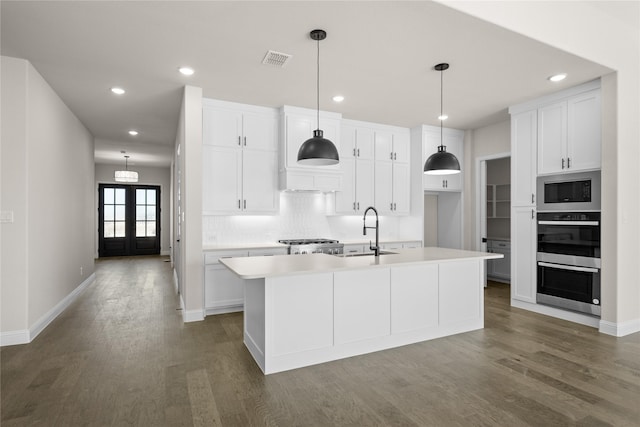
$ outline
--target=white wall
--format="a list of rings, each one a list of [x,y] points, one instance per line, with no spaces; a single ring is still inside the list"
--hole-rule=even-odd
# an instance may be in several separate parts
[[[202,89],[191,86],[185,86],[175,146],[176,150],[180,147],[180,155],[176,159],[181,163],[176,167],[181,171],[180,180],[180,186],[176,190],[175,199],[180,194],[182,210],[180,219],[181,237],[177,249],[180,253],[175,256],[175,260],[179,263],[176,267],[183,306],[183,318],[186,322],[204,320],[203,260],[202,249],[202,97]]]
[[[139,185],[155,185],[160,186],[161,194],[161,219],[160,223],[161,229],[160,233],[161,245],[160,251],[162,255],[170,255],[170,208],[171,172],[170,167],[153,167],[131,166],[130,162],[130,169],[139,173]],[[97,193],[98,185],[104,183],[115,183],[114,176],[115,170],[121,170],[124,165],[100,164],[95,164],[95,190]],[[98,258],[98,251],[99,243],[97,230],[98,226],[96,214],[95,231],[95,251],[94,256]],[[95,207],[96,211],[98,207],[96,203]]]
[[[94,173],[94,138],[45,81],[29,62],[19,59],[2,57],[2,206],[1,211],[14,211],[14,222],[2,224],[1,332],[4,338],[18,332],[29,341],[53,318],[53,311],[82,284],[91,279],[94,271],[93,249],[94,207],[93,177]]]
[[[510,153],[511,149],[510,142],[510,121],[508,120],[481,128],[465,132],[465,167],[467,172],[465,174],[465,189],[464,194],[465,206],[470,207],[464,210],[464,248],[477,250],[476,244],[478,231],[476,225],[476,219],[480,214],[479,200],[476,194],[476,177],[477,173],[476,166],[477,159],[505,153]]]
[[[640,8],[640,2],[615,2],[603,1],[581,2],[497,1],[447,1],[440,1],[453,8],[613,69],[616,73],[602,77],[603,121],[602,185],[602,299],[616,302],[603,307],[601,331],[615,335],[623,335],[640,330],[640,288],[638,281],[640,265],[637,261],[640,253],[640,192],[637,187],[640,182],[640,120]]]

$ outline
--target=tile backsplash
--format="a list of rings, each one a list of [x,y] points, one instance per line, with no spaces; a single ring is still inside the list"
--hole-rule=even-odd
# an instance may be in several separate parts
[[[203,245],[232,244],[274,242],[279,239],[294,238],[331,237],[332,233],[325,212],[325,195],[321,193],[303,192],[281,192],[280,197],[280,214],[274,215],[203,216]]]

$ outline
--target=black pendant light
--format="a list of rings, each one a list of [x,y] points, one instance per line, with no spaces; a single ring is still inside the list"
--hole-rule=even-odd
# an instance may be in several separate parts
[[[460,165],[458,159],[452,153],[446,152],[446,148],[443,144],[443,121],[445,117],[443,115],[443,71],[449,68],[449,63],[442,63],[435,65],[434,69],[441,72],[441,110],[439,120],[440,118],[441,141],[438,151],[430,156],[425,163],[424,168],[424,174],[433,175],[444,175],[460,173]]]
[[[310,38],[317,41],[317,128],[313,133],[313,137],[305,141],[299,149],[297,161],[299,164],[317,166],[334,165],[339,162],[339,157],[337,149],[331,141],[323,137],[323,132],[319,127],[319,61],[320,57],[319,50],[319,41],[326,39],[326,31],[317,29],[310,32]]]

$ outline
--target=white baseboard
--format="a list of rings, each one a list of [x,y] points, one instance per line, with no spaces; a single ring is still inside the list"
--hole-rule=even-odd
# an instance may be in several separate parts
[[[16,330],[18,331],[0,332],[0,346],[9,346],[13,345],[26,344],[30,342],[29,337],[29,330]]]
[[[619,323],[604,321],[604,320],[600,322],[599,332],[617,337],[621,337],[635,333],[640,332],[640,319],[635,319],[630,321]]]
[[[203,310],[190,310],[188,311],[183,309],[182,311],[183,315],[183,321],[186,323],[190,322],[203,321],[204,319]]]
[[[93,273],[88,277],[77,287],[69,294],[38,320],[27,330],[12,331],[0,333],[0,346],[23,344],[30,343],[56,318],[72,303],[76,300],[80,293],[95,280],[95,273]]]
[[[244,309],[244,304],[240,304],[238,305],[234,305],[222,307],[210,308],[205,308],[205,316],[223,314],[237,312],[242,312]]]
[[[601,322],[599,318],[571,311],[564,310],[540,304],[530,303],[511,298],[511,306],[534,312],[569,321],[591,327],[598,328]]]

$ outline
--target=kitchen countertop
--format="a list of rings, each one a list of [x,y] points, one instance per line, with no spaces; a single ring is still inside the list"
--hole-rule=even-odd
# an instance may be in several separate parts
[[[381,255],[377,258],[372,255],[364,256],[343,257],[325,254],[281,255],[266,257],[247,257],[223,258],[219,261],[242,279],[253,279],[301,274],[321,273],[355,269],[388,267],[420,263],[438,263],[442,262],[481,259],[494,259],[503,258],[501,254],[432,247],[427,248],[404,249],[394,250],[394,254]]]

